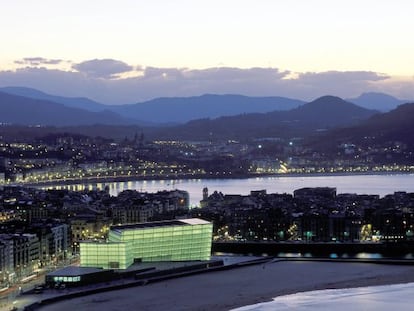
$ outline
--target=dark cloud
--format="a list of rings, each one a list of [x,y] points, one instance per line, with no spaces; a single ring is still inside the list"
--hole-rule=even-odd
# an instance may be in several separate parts
[[[312,72],[304,73],[293,73],[275,68],[251,68],[245,69],[224,67],[201,69],[142,67],[134,67],[120,61],[112,60],[91,60],[74,65],[75,71],[54,70],[38,67],[28,67],[20,68],[14,71],[0,71],[0,86],[25,86],[35,88],[48,93],[66,96],[84,96],[108,104],[123,104],[143,101],[158,97],[195,96],[207,93],[222,94],[238,94],[254,96],[282,96],[307,100],[312,100],[318,97],[329,94],[351,99],[367,91],[384,92],[402,98],[409,98],[414,86],[413,80],[403,82],[394,80],[385,75],[368,71],[332,71],[316,73]],[[120,74],[128,72],[129,78],[121,78]]]
[[[89,77],[94,78],[111,79],[118,78],[119,74],[131,71],[135,68],[121,61],[110,59],[94,59],[75,64],[71,67]]]
[[[45,65],[57,65],[63,62],[63,60],[59,59],[48,59],[40,57],[28,57],[26,58],[21,59],[23,60],[18,60],[14,62],[14,63],[22,65],[36,66]]]

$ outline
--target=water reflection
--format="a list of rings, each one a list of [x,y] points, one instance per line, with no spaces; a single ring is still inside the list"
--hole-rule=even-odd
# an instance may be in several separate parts
[[[381,259],[384,257],[379,253],[358,253],[354,255],[350,255],[346,253],[342,254],[332,253],[325,257],[326,256],[319,256],[321,255],[315,256],[309,252],[303,254],[299,252],[298,253],[290,252],[286,253],[284,252],[281,252],[277,253],[276,257],[285,258],[320,258],[341,259],[346,259],[350,258],[357,259]],[[412,254],[410,254],[403,257],[406,259],[413,259]]]
[[[377,253],[367,253],[363,252],[365,253],[359,253],[355,255],[355,258],[362,259],[380,259],[384,257],[381,254]]]
[[[294,190],[304,187],[336,187],[338,193],[376,194],[382,196],[400,191],[414,192],[414,174],[405,174],[387,175],[357,175],[335,176],[315,176],[293,177],[282,177],[276,176],[239,179],[201,179],[159,180],[148,180],[121,182],[95,183],[91,184],[86,183],[67,185],[53,185],[45,188],[66,189],[80,191],[87,189],[94,189],[103,190],[107,185],[111,195],[116,195],[120,192],[128,189],[146,192],[153,192],[178,189],[187,191],[190,195],[190,206],[198,205],[202,197],[202,188],[207,187],[210,194],[217,191],[227,194],[238,194],[247,195],[253,190],[265,190],[269,193],[293,193]]]

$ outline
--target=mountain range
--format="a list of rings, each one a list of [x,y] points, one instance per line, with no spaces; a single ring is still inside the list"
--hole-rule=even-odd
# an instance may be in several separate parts
[[[375,115],[363,122],[352,127],[338,128],[328,133],[323,140],[312,141],[313,146],[316,144],[321,147],[334,148],[341,142],[350,142],[359,144],[372,146],[376,144],[382,144],[386,142],[402,143],[407,145],[406,147],[410,150],[414,150],[414,103],[408,103],[399,106],[395,109],[386,113],[380,113]]]
[[[394,97],[383,93],[369,92],[368,93],[364,93],[360,95],[360,96],[356,98],[346,99],[348,101],[364,108],[377,110],[382,112],[386,112],[390,111],[394,109],[400,105],[411,101],[407,100],[398,99]]]
[[[111,124],[115,125],[128,124],[132,124],[133,122],[116,114],[116,113],[106,110],[98,112],[93,112],[82,109],[69,107],[50,101],[14,95],[6,93],[0,92],[0,123],[12,124],[50,126],[50,125],[65,126],[69,126],[97,124]]]
[[[52,95],[43,92],[32,88],[22,87],[4,87],[0,88],[0,92],[36,99],[62,104],[68,107],[82,109],[94,112],[98,112],[106,110],[109,110],[107,105],[101,104],[97,102],[84,97],[67,97]]]
[[[222,117],[214,119],[204,119],[191,121],[183,125],[172,127],[159,129],[156,136],[167,139],[178,138],[188,140],[194,140],[198,139],[207,140],[212,138],[244,140],[243,139],[266,137],[282,137],[305,136],[309,135],[316,131],[324,131],[334,128],[344,126],[350,126],[367,119],[378,112],[374,110],[369,110],[345,101],[339,97],[331,96],[324,96],[311,102],[287,111],[277,111],[265,113],[245,114],[236,116]]]
[[[94,112],[73,108],[45,100],[36,99],[13,95],[0,92],[0,123],[7,123],[22,124],[18,126],[0,126],[0,135],[5,139],[13,138],[30,140],[36,137],[42,137],[51,133],[75,133],[94,137],[99,136],[120,140],[126,137],[131,137],[142,132],[148,140],[173,138],[178,139],[200,140],[217,139],[237,139],[241,140],[253,138],[277,137],[284,138],[300,137],[307,138],[314,137],[313,145],[337,146],[339,142],[348,142],[365,144],[388,141],[399,141],[406,144],[411,148],[414,144],[414,104],[403,104],[389,112],[383,113],[363,108],[335,96],[325,96],[287,111],[276,111],[264,113],[246,113],[235,116],[220,117],[215,119],[204,118],[177,125],[165,127],[155,126],[140,126],[110,111]],[[44,125],[39,127],[27,127],[27,125]],[[58,127],[52,125],[57,123],[65,125]]]
[[[200,96],[186,97],[158,98],[148,101],[139,103],[122,105],[105,105],[89,99],[80,97],[66,97],[47,94],[38,90],[24,87],[2,87],[0,92],[64,105],[69,108],[75,108],[93,112],[111,111],[117,115],[115,123],[103,118],[102,124],[119,124],[120,117],[125,118],[124,124],[132,123],[147,126],[165,124],[182,124],[197,119],[210,118],[214,119],[224,116],[231,116],[249,113],[263,113],[275,111],[287,111],[306,104],[300,100],[282,97],[253,97],[238,95],[218,95],[208,94]],[[408,102],[383,93],[365,93],[358,97],[345,100],[365,108],[383,112],[392,110],[401,104]],[[94,116],[89,124],[96,123],[99,118]],[[58,122],[59,116],[54,125],[58,126],[67,125]]]
[[[139,116],[144,120],[150,120],[157,123],[184,123],[195,119],[206,118],[217,118],[223,116],[230,116],[245,113],[261,113],[273,111],[279,111],[290,110],[306,103],[304,101],[281,97],[251,97],[239,95],[220,95],[206,94],[201,96],[168,98],[159,98],[145,102],[129,105],[111,106],[111,110],[118,113],[122,116]]]
[[[85,98],[72,98],[49,95],[33,89],[21,88],[0,88],[0,123],[23,125],[16,128],[15,134],[24,133],[28,136],[32,135],[66,131],[91,136],[100,136],[121,139],[143,131],[148,139],[181,139],[189,140],[234,139],[242,140],[252,138],[275,137],[309,137],[316,133],[326,141],[331,143],[348,140],[362,143],[369,137],[377,141],[398,139],[409,144],[414,144],[414,104],[401,104],[402,101],[385,94],[367,93],[349,101],[333,96],[324,96],[308,103],[281,97],[251,97],[236,95],[207,95],[184,98],[160,98],[145,103],[117,106],[107,106]],[[383,114],[376,110],[363,108],[351,101],[373,107],[384,109],[390,109],[399,104],[399,107]],[[0,134],[4,134],[8,127],[2,127]],[[40,127],[24,128],[40,124]],[[181,113],[181,119],[175,115]],[[163,122],[163,126],[159,126],[159,122]],[[191,119],[200,116],[201,118]]]
[[[138,124],[147,125],[184,123],[194,119],[205,118],[215,118],[228,115],[235,115],[243,113],[264,112],[279,110],[288,110],[304,104],[306,102],[282,97],[251,97],[239,95],[213,95],[208,94],[200,96],[187,97],[158,98],[148,101],[134,104],[118,105],[104,105],[87,98],[77,97],[66,97],[51,95],[45,93],[34,89],[22,87],[5,87],[0,89],[0,92],[41,100],[62,104],[68,107],[82,109],[93,112],[111,111]]]

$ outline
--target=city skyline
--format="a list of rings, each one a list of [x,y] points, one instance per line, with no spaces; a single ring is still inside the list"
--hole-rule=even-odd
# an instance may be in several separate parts
[[[309,101],[323,95],[332,94],[346,98],[355,97],[364,92],[384,92],[403,99],[412,99],[413,71],[409,64],[413,61],[414,44],[409,40],[414,24],[410,15],[414,6],[411,1],[351,1],[335,3],[323,0],[309,2],[297,0],[286,3],[275,1],[225,1],[193,2],[183,0],[170,3],[155,0],[150,3],[142,1],[98,1],[57,3],[52,1],[37,3],[12,2],[3,4],[0,32],[4,41],[0,63],[0,86],[21,86],[32,87],[48,93],[66,96],[84,96],[108,104],[122,104],[138,102],[158,97],[192,96],[207,93],[225,94],[232,93],[255,96],[279,95]]]

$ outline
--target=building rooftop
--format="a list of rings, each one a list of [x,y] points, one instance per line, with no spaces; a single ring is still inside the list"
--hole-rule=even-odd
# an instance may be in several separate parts
[[[203,224],[207,224],[211,223],[209,222],[208,221],[197,218],[191,218],[187,219],[183,219],[179,221],[186,223],[186,224],[195,225]]]
[[[51,272],[46,275],[51,276],[79,276],[103,271],[103,269],[97,268],[87,267],[71,266],[67,266],[67,267]]]
[[[209,222],[201,219],[195,218],[191,218],[189,219],[171,220],[165,221],[161,221],[151,222],[141,223],[122,225],[111,226],[110,230],[117,231],[121,231],[131,229],[141,229],[158,227],[179,226],[190,225],[209,224]]]

